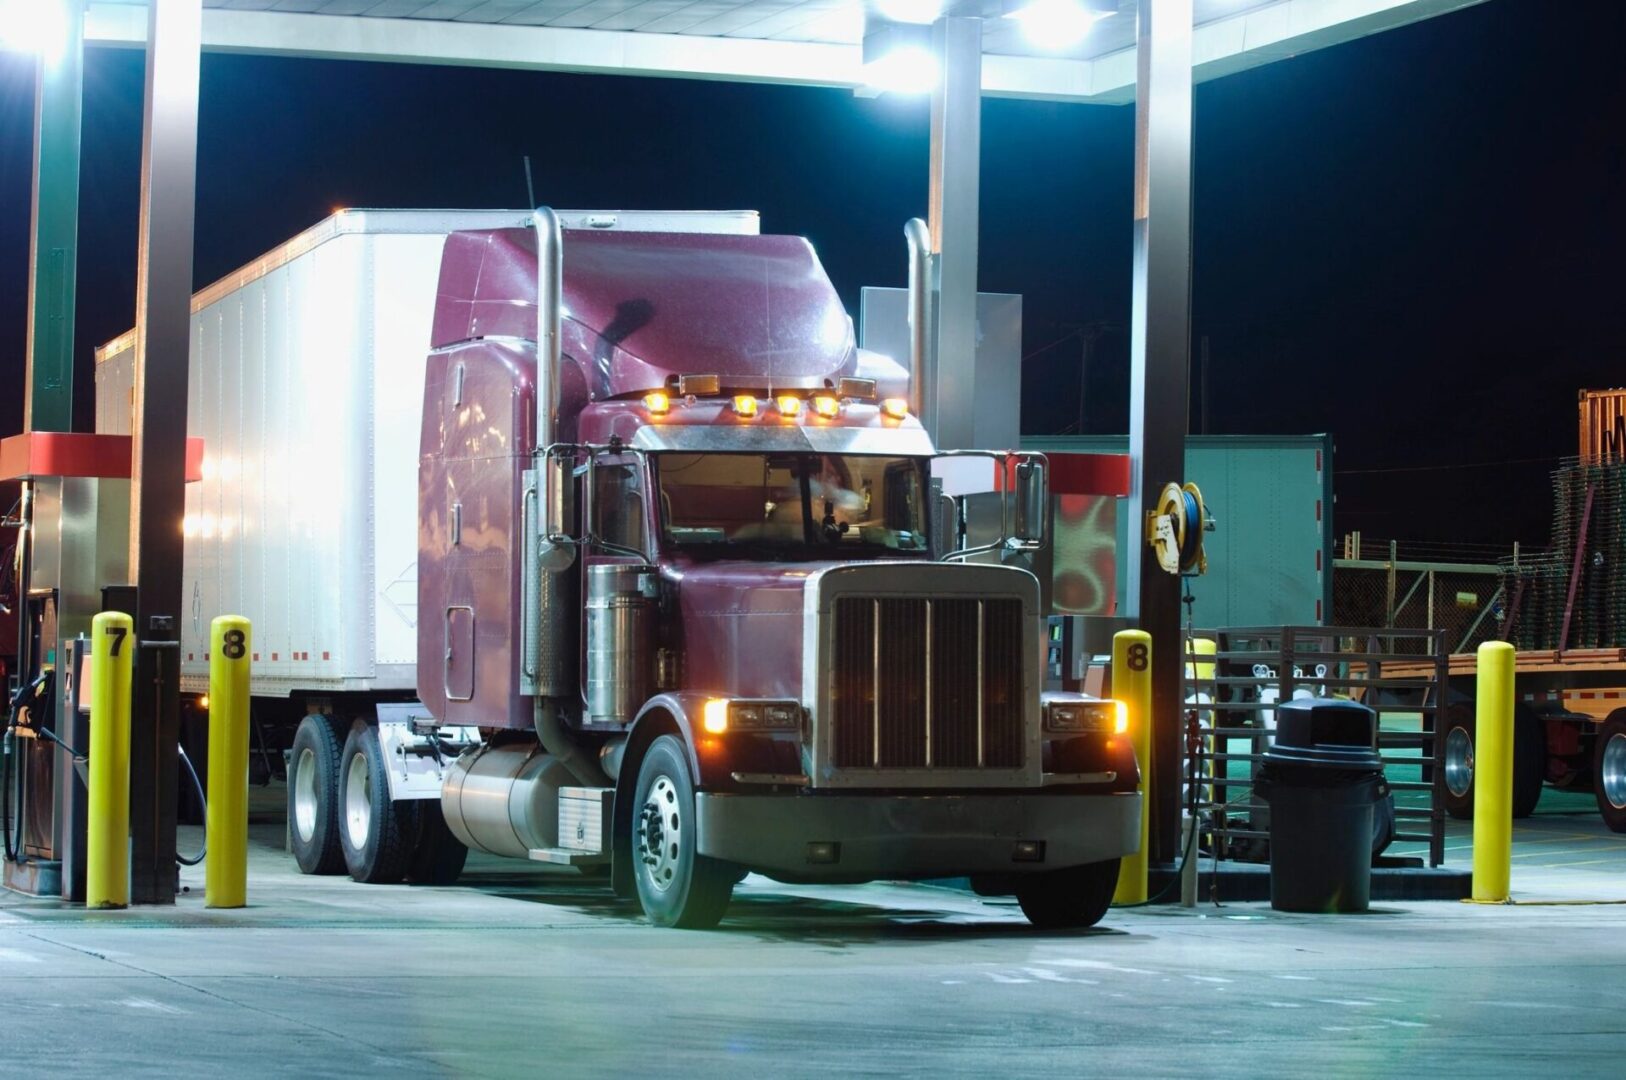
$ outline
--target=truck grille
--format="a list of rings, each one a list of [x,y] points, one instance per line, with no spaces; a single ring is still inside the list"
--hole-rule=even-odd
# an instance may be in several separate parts
[[[835,765],[839,768],[1019,768],[1023,765],[1024,725],[1022,602],[1019,598],[962,599],[839,597],[834,607],[834,649],[831,697]]]

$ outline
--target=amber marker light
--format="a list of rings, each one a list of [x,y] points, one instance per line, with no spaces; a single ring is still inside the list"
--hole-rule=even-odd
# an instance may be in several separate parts
[[[779,412],[786,417],[794,417],[798,415],[801,405],[801,399],[794,396],[785,395],[777,398],[776,403]]]
[[[908,403],[906,399],[900,398],[887,398],[882,403],[882,410],[888,416],[895,419],[902,419],[906,417],[908,412]]]
[[[729,701],[725,698],[713,698],[706,701],[703,707],[703,726],[705,731],[712,734],[724,734],[728,729],[728,709]]]
[[[758,403],[756,397],[749,395],[736,395],[733,400],[733,407],[736,414],[742,417],[754,417],[758,410]]]
[[[1129,727],[1128,709],[1126,703],[1122,701],[1115,701],[1115,710],[1114,733],[1123,734],[1127,732]]]
[[[813,398],[813,409],[821,417],[828,419],[836,418],[840,411],[840,402],[836,397],[825,395],[820,395]]]
[[[646,408],[650,413],[658,415],[665,414],[670,410],[671,404],[670,396],[665,391],[653,391],[644,396],[643,401]]]

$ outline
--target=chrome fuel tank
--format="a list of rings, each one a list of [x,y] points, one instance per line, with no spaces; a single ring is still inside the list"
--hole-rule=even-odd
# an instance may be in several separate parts
[[[531,850],[557,846],[559,789],[577,782],[559,760],[539,750],[533,743],[504,746],[481,746],[460,756],[449,771],[440,796],[444,817],[453,834],[469,848],[511,857],[526,858]]]
[[[652,683],[653,643],[659,577],[654,566],[635,564],[599,564],[588,568],[586,612],[588,646],[587,665],[587,701],[588,721],[597,724],[629,724],[650,695]]]

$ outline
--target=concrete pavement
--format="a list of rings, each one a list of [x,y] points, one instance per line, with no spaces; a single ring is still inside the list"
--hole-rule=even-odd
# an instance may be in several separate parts
[[[1479,907],[1439,902],[1384,906],[1368,916],[1288,916],[1256,904],[1115,911],[1091,933],[1035,933],[1011,904],[927,886],[792,888],[753,878],[742,885],[721,931],[654,931],[598,883],[560,872],[477,856],[463,885],[444,888],[374,887],[297,875],[274,826],[255,826],[249,909],[204,911],[199,868],[182,875],[190,890],[174,908],[95,913],[13,895],[0,896],[0,978],[11,1035],[0,1058],[1,1076],[602,1076],[1027,1075],[1367,1077],[1425,1074],[1619,1076],[1626,1053],[1626,1016],[1617,993],[1626,975],[1626,906]],[[1626,883],[1592,870],[1594,892]]]

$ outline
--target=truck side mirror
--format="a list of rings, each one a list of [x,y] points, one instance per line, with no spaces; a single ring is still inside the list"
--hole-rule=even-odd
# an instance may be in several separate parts
[[[1045,528],[1048,506],[1048,489],[1045,460],[1041,457],[1023,456],[1015,464],[1013,539],[1024,545],[1039,545],[1045,541]]]

